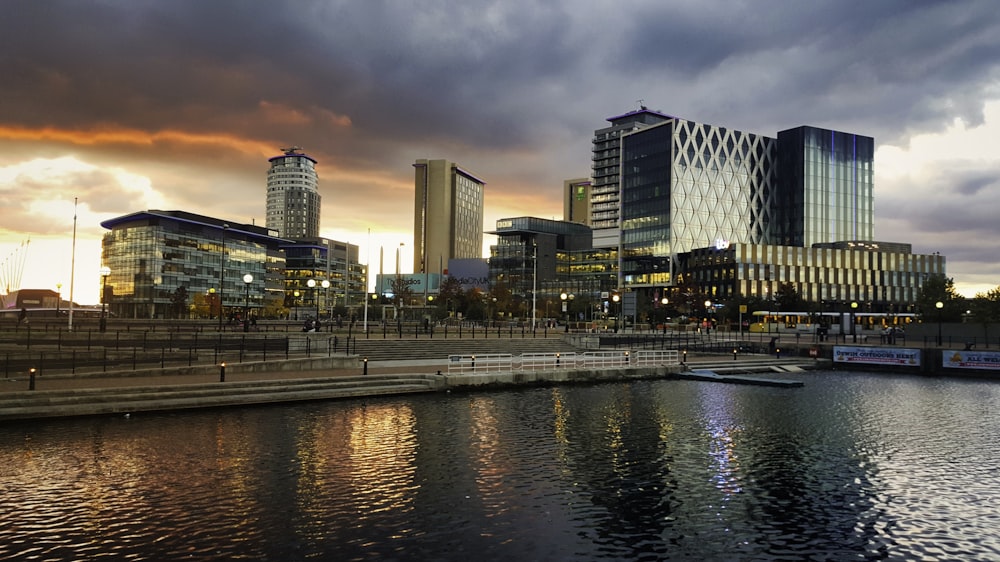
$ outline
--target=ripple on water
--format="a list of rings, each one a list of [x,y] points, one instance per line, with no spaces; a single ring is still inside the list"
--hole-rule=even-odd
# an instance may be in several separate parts
[[[805,374],[806,387],[792,390],[681,381],[662,381],[348,401],[156,415],[0,427],[0,558],[16,560],[77,560],[104,557],[143,560],[301,560],[335,555],[340,559],[605,559],[609,560],[812,559],[999,559],[1000,467],[997,450],[999,393],[990,382],[818,372]]]

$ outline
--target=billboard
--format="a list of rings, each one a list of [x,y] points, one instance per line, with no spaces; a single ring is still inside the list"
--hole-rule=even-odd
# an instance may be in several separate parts
[[[962,351],[955,351],[945,350],[942,354],[942,366],[946,368],[973,369],[1000,370],[1000,352],[987,352],[966,350]]]
[[[448,268],[447,272],[448,276],[457,280],[461,285],[464,291],[474,288],[478,288],[483,291],[489,291],[489,275],[488,264],[485,259],[470,258],[466,259],[450,259],[448,262]]]
[[[903,348],[844,346],[834,346],[833,359],[835,363],[866,364],[889,365],[898,366],[917,367],[921,365],[921,353],[919,349]]]

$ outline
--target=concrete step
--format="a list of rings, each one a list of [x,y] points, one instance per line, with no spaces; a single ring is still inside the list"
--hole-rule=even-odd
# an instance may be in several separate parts
[[[212,383],[208,384],[88,389],[65,391],[23,391],[4,396],[0,400],[0,421],[7,420],[60,417],[229,406],[413,393],[435,391],[439,379],[433,375],[377,375],[365,377],[341,377],[324,379],[269,381],[246,383]]]

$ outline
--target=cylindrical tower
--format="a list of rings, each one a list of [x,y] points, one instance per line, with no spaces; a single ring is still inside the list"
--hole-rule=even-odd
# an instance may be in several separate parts
[[[269,159],[270,167],[267,173],[267,194],[266,227],[277,231],[278,236],[285,238],[314,238],[319,236],[319,229],[321,198],[318,192],[318,176],[315,169],[316,160],[301,152],[301,148],[294,146],[289,148],[282,148],[283,154]]]

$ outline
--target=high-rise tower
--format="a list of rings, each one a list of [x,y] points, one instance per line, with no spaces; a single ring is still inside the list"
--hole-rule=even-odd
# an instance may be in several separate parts
[[[266,228],[277,231],[279,237],[292,239],[303,238],[314,238],[319,236],[319,229],[321,198],[318,192],[318,176],[315,169],[316,160],[301,152],[301,147],[282,148],[283,154],[269,159],[271,166],[267,173],[267,193]]]
[[[417,159],[415,164],[414,273],[423,273],[438,271],[441,266],[446,267],[450,259],[483,258],[484,182],[456,164],[445,160]]]
[[[607,119],[612,125],[594,132],[592,153],[591,214],[590,226],[594,229],[593,245],[598,248],[618,247],[620,236],[619,226],[621,161],[620,144],[622,135],[669,120],[670,116],[640,106],[638,110]]]

